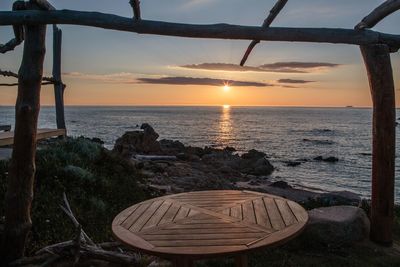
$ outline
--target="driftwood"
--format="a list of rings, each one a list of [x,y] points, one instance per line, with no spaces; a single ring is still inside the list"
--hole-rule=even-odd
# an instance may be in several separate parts
[[[144,20],[136,21],[129,18],[125,18],[120,16],[95,12],[72,11],[70,10],[42,11],[31,10],[18,12],[8,11],[4,11],[0,12],[0,25],[43,24],[64,24],[88,26],[144,34],[150,34],[198,38],[250,40],[273,41],[306,42],[329,43],[337,43],[359,45],[378,44],[382,43],[388,45],[393,51],[400,48],[400,35],[395,35],[382,33],[369,30],[362,31],[349,29],[311,28],[284,28],[272,27],[265,29],[261,27],[243,26],[224,24],[202,25],[174,23]]]
[[[156,155],[155,155],[135,155],[134,158],[138,160],[149,161],[173,161],[177,160],[177,157],[175,156]]]
[[[10,266],[24,266],[36,263],[36,264],[54,262],[62,259],[69,258],[74,261],[74,264],[78,263],[82,258],[87,259],[95,259],[121,264],[134,266],[137,265],[140,260],[140,254],[124,253],[121,248],[120,250],[121,244],[117,242],[110,242],[95,244],[84,231],[71,210],[69,202],[65,194],[63,195],[63,205],[60,206],[73,224],[76,230],[76,234],[75,239],[47,246],[37,251],[33,257],[23,258],[17,260],[11,263]],[[109,251],[104,249],[118,249],[122,252],[114,251]]]
[[[395,100],[395,93],[392,68],[390,59],[389,48],[384,45],[361,46],[362,53],[367,70],[373,103],[373,147],[372,170],[372,179],[371,216],[371,239],[376,242],[388,245],[392,244],[392,231],[394,216],[394,197],[395,143],[395,123],[396,119]]]
[[[383,3],[374,10],[367,16],[362,19],[362,21],[355,26],[355,29],[360,29],[371,28],[373,27],[387,16],[400,9],[400,0],[387,0],[387,1]]]
[[[278,1],[275,5],[270,11],[270,12],[268,16],[264,21],[262,27],[264,28],[268,28],[272,23],[279,13],[284,7],[288,1],[289,0],[278,0]],[[248,47],[240,63],[240,66],[244,66],[244,65],[253,49],[259,42],[260,44],[260,40],[253,40]]]
[[[24,27],[25,39],[23,57],[18,77],[18,95],[15,110],[15,126],[13,151],[9,170],[9,174],[7,190],[5,201],[5,210],[4,245],[1,252],[2,255],[1,260],[5,264],[11,261],[22,257],[24,253],[27,236],[31,228],[32,223],[31,218],[31,205],[33,197],[33,190],[35,170],[36,140],[38,118],[40,107],[40,92],[43,73],[43,65],[45,53],[45,47],[46,25],[28,25]],[[37,8],[33,5],[27,4],[29,8]]]
[[[64,91],[66,87],[62,82],[61,65],[62,43],[62,31],[56,26],[58,25],[53,25],[53,68],[52,73],[54,81],[55,80],[59,82],[54,84],[55,106],[56,110],[56,121],[58,129],[66,129],[65,117],[64,112]]]
[[[0,44],[0,53],[5,53],[13,50],[19,45],[23,42],[24,36],[23,26],[21,25],[14,25],[13,28],[15,38],[11,39],[10,41],[5,44]],[[25,10],[26,6],[24,1],[15,1],[13,5],[12,10],[14,11],[21,10]]]
[[[34,2],[38,5],[40,9],[47,10],[55,10],[55,7],[52,5],[46,0],[33,0],[33,2]]]
[[[63,84],[65,88],[65,86],[62,82],[52,77],[42,77],[42,81],[44,81],[47,83],[42,83],[42,85],[51,84]],[[1,76],[17,78],[17,79],[19,78],[19,74],[15,73],[11,71],[4,71],[0,69],[0,74]],[[16,85],[18,85],[18,83],[13,84]]]
[[[140,0],[130,0],[130,4],[132,7],[134,15],[134,17],[136,20],[140,20],[141,18],[140,4]]]

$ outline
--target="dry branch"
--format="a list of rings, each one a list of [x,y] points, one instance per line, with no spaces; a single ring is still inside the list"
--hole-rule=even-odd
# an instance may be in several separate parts
[[[264,28],[268,28],[272,23],[279,13],[284,7],[288,1],[289,0],[278,0],[278,1],[275,5],[270,11],[269,15],[268,16],[264,21],[262,27]],[[260,43],[260,40],[253,40],[248,47],[240,63],[241,66],[243,66],[247,60],[251,52],[258,43]]]
[[[101,243],[96,245],[86,234],[72,212],[69,202],[65,194],[63,196],[63,204],[61,207],[73,224],[76,230],[76,234],[75,239],[47,246],[37,251],[33,257],[19,259],[11,264],[11,266],[25,266],[31,264],[44,262],[44,264],[51,263],[60,259],[65,258],[71,259],[76,265],[81,259],[81,258],[101,260],[130,266],[134,266],[140,261],[140,256],[135,254],[135,255],[113,251],[107,251],[106,248],[111,249],[118,249],[122,244],[115,242],[111,242]]]
[[[61,82],[52,77],[44,77],[43,76],[42,81],[45,81],[41,84],[43,85],[56,84],[62,84],[64,87],[65,85]],[[18,80],[19,76],[18,74],[11,71],[2,71],[0,68],[0,76],[10,77],[17,78]],[[18,83],[14,83],[16,84],[9,85],[7,86],[11,86],[18,85]],[[0,86],[6,86],[8,85],[3,84],[0,84]]]
[[[40,9],[47,10],[56,10],[54,6],[50,4],[47,0],[32,0],[30,1],[34,2],[38,5]]]
[[[15,38],[11,39],[10,41],[5,44],[0,44],[0,53],[4,54],[5,53],[13,50],[24,41],[24,33],[23,26],[21,25],[13,25],[13,29]],[[13,5],[12,10],[14,11],[21,10],[25,10],[26,6],[24,1],[15,1]]]
[[[130,0],[130,5],[131,5],[133,9],[134,17],[136,20],[140,20],[141,18],[140,4],[140,0]]]
[[[355,29],[360,29],[371,28],[373,27],[382,20],[389,15],[394,12],[400,9],[400,0],[387,0],[387,1],[383,3],[375,9],[368,15],[362,19],[362,21],[355,26]]]
[[[120,31],[133,32],[144,34],[152,34],[168,36],[175,36],[197,38],[224,39],[249,40],[274,41],[305,42],[332,43],[337,43],[358,45],[379,44],[386,44],[394,50],[400,48],[400,35],[395,35],[382,33],[369,30],[361,31],[348,29],[330,28],[285,28],[271,27],[267,29],[260,27],[244,26],[224,24],[202,25],[186,24],[144,20],[138,21],[134,21],[130,18],[125,18],[120,16],[95,12],[89,12],[65,10],[47,11],[35,11],[31,10],[14,12],[10,11],[0,11],[0,25],[47,24],[64,24],[88,26]]]

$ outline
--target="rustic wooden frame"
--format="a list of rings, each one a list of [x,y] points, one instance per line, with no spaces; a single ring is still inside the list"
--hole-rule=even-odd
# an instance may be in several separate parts
[[[16,37],[4,45],[0,44],[0,52],[4,53],[12,50],[25,40],[24,55],[19,74],[19,86],[16,110],[16,124],[14,148],[12,158],[6,205],[5,244],[6,261],[14,259],[23,255],[26,236],[31,226],[30,209],[32,199],[36,140],[37,117],[40,107],[39,98],[43,72],[44,38],[45,24],[65,24],[86,26],[144,34],[152,34],[183,37],[246,40],[277,41],[350,44],[360,46],[368,73],[374,109],[373,138],[372,200],[371,215],[371,239],[379,243],[392,244],[393,207],[394,203],[394,169],[395,125],[394,84],[390,59],[390,53],[397,52],[400,47],[400,35],[389,34],[368,30],[387,16],[400,8],[400,0],[387,0],[352,29],[306,28],[287,28],[269,27],[269,25],[283,7],[286,1],[280,1],[270,14],[271,19],[262,27],[253,27],[227,24],[199,25],[174,23],[145,20],[141,19],[139,1],[130,1],[134,14],[133,19],[110,14],[66,10],[58,11],[45,0],[32,0],[28,2],[16,1],[12,11],[0,11],[0,26],[13,26]],[[55,90],[60,96],[63,90],[59,85]],[[53,75],[57,76],[61,73],[56,68]],[[28,76],[28,69],[32,71]],[[250,54],[252,47],[246,55]]]

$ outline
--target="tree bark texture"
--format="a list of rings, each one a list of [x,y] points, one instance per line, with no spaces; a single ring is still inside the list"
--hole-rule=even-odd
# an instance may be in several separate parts
[[[392,245],[392,232],[394,220],[394,177],[395,169],[394,165],[395,159],[395,133],[396,129],[395,122],[395,93],[393,75],[390,58],[389,49],[386,45],[372,45],[370,46],[362,46],[361,50],[367,70],[372,98],[373,104],[373,131],[372,184],[371,221],[371,229],[370,236],[371,240],[384,245]]]
[[[31,228],[31,207],[33,196],[33,189],[35,170],[36,138],[37,124],[40,107],[40,94],[43,71],[43,64],[45,53],[45,43],[46,25],[24,25],[25,39],[23,57],[19,73],[19,80],[18,93],[15,111],[15,127],[13,151],[9,170],[8,185],[5,202],[5,227],[2,253],[3,251],[2,260],[4,264],[23,256],[28,233]]]

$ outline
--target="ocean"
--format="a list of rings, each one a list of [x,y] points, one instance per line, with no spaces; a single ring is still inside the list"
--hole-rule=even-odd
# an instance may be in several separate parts
[[[296,187],[317,191],[340,191],[345,190],[357,193],[365,197],[370,197],[371,179],[371,132],[372,110],[355,108],[309,108],[265,107],[166,107],[66,107],[66,121],[69,135],[74,136],[98,137],[104,141],[107,148],[112,148],[115,140],[125,132],[134,129],[139,125],[146,122],[152,125],[162,138],[178,140],[187,145],[198,146],[210,146],[218,148],[229,146],[236,148],[239,154],[251,149],[255,149],[265,152],[276,169],[269,179],[272,181],[283,180]],[[42,107],[38,127],[49,128],[55,127],[55,112],[53,107]],[[14,107],[0,107],[0,124],[14,124]],[[400,204],[400,162],[396,159],[396,202]],[[312,160],[318,156],[328,157],[332,156],[340,159],[336,164]],[[287,161],[308,160],[295,167],[287,166]],[[400,151],[397,146],[396,154],[398,157]],[[396,138],[398,143],[400,136],[398,132]]]

